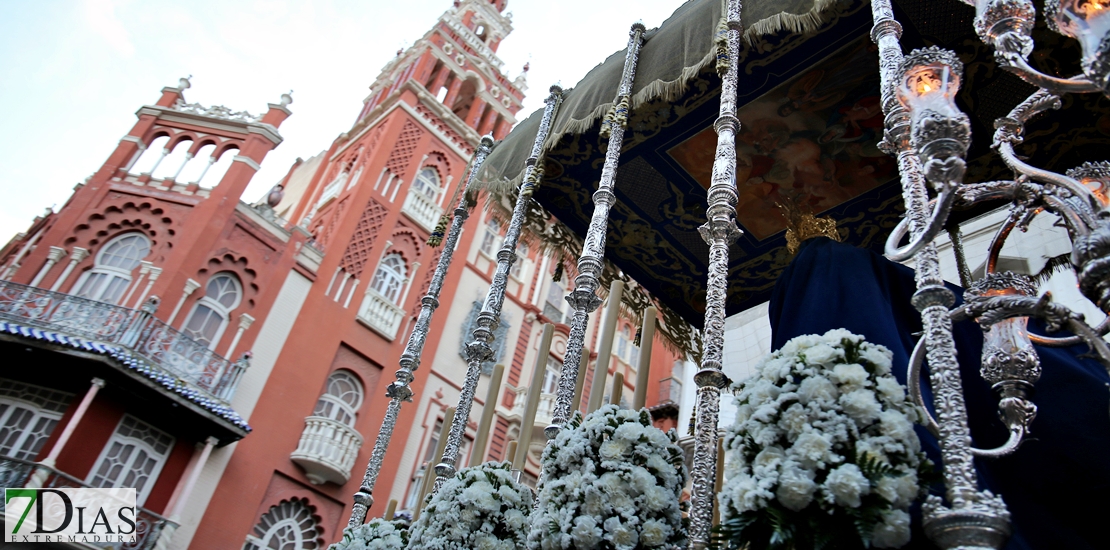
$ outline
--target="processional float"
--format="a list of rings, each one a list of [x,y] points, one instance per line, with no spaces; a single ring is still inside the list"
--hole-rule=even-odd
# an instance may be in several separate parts
[[[1030,394],[1041,373],[1033,343],[1049,346],[1088,345],[1103,365],[1110,371],[1110,350],[1104,340],[1110,321],[1091,327],[1080,315],[1038,293],[1028,276],[996,270],[1002,246],[1014,228],[1026,228],[1034,216],[1047,211],[1063,219],[1073,245],[1071,259],[1082,293],[1104,312],[1110,312],[1110,162],[1087,162],[1063,174],[1030,165],[1019,154],[1024,127],[1036,115],[1060,107],[1063,94],[1110,94],[1110,3],[1103,0],[1047,0],[1045,13],[1050,29],[1078,40],[1083,50],[1081,75],[1064,79],[1040,73],[1029,64],[1036,11],[1031,0],[975,0],[974,31],[994,52],[998,66],[1038,88],[1028,98],[996,121],[992,146],[1014,178],[980,183],[965,183],[972,123],[954,102],[963,78],[962,65],[955,53],[934,46],[903,54],[901,28],[890,0],[871,1],[871,39],[878,48],[882,151],[895,158],[906,214],[886,238],[885,255],[895,261],[914,261],[917,290],[912,303],[921,313],[924,331],[908,363],[910,395],[926,414],[925,426],[937,436],[944,462],[945,499],[931,495],[924,507],[923,528],[941,548],[1001,548],[1011,532],[1009,513],[1001,497],[979,488],[973,457],[1000,457],[1016,452],[1026,438],[1037,411]],[[725,318],[729,292],[730,246],[745,234],[737,225],[737,135],[743,122],[738,114],[738,90],[744,41],[740,0],[727,0],[720,11],[714,56],[720,79],[720,102],[712,128],[716,135],[703,221],[697,229],[708,250],[700,369],[694,377],[697,387],[690,548],[705,548],[710,540],[717,462],[719,400],[729,381],[722,371]],[[598,296],[617,173],[633,106],[633,89],[641,48],[653,35],[638,24],[631,29],[615,98],[600,126],[608,142],[578,260],[574,290],[566,297],[574,312],[553,418],[545,433],[552,440],[571,416],[588,315],[602,303]],[[508,275],[534,193],[544,177],[544,156],[565,92],[554,85],[539,119],[518,188],[507,194],[515,203],[491,284],[466,351],[468,369],[441,463],[436,465],[436,488],[454,474],[482,363],[492,357],[490,343],[499,320]],[[362,525],[402,401],[411,400],[411,383],[451,255],[468,212],[468,200],[493,141],[484,137],[475,157],[430,288],[388,394],[391,400],[348,525]],[[985,329],[981,374],[999,395],[998,411],[1009,432],[1009,440],[995,450],[972,447],[953,334],[953,321],[973,318]],[[1010,201],[1009,215],[990,245],[984,278],[972,284],[958,231],[950,226],[952,212],[990,202]],[[953,310],[954,296],[942,278],[935,240],[948,229],[956,255],[967,302]],[[1050,330],[1066,329],[1074,335],[1059,339],[1030,333],[1026,326],[1029,317],[1042,318]],[[930,414],[920,382],[926,359],[936,415]]]

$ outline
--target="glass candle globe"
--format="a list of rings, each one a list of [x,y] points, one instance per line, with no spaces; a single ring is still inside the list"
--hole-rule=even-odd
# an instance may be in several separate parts
[[[1067,176],[1077,180],[1090,189],[1093,195],[1099,202],[1104,209],[1110,206],[1110,162],[1087,162],[1078,167],[1067,171]]]
[[[1047,0],[1045,5],[1047,22],[1052,29],[1060,33],[1074,38],[1080,43],[1083,53],[1083,65],[1086,75],[1106,90],[1110,81],[1110,62],[1105,59],[1110,49],[1110,43],[1107,39],[1107,35],[1110,30],[1110,0]]]
[[[1018,382],[1022,384],[1033,384],[1039,379],[1041,371],[1038,358],[1027,330],[1028,317],[1012,317],[984,327],[984,342],[982,352],[981,373],[984,379],[993,385],[1007,382]],[[970,300],[983,299],[1001,296],[1036,296],[1037,290],[1030,277],[1012,272],[989,273],[966,290],[965,297]]]
[[[902,75],[896,91],[900,101],[911,116],[911,143],[925,163],[934,158],[942,159],[952,156],[963,157],[970,141],[970,126],[967,118],[955,104],[955,97],[959,90],[963,66],[954,53],[935,47],[930,47],[913,51],[904,58],[901,68]]]

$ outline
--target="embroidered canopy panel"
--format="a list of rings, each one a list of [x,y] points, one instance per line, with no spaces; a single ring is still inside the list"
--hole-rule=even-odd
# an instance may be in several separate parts
[[[786,222],[777,204],[790,202],[812,213],[836,219],[843,242],[880,252],[888,234],[901,219],[903,208],[895,160],[878,150],[882,135],[877,52],[868,35],[872,24],[869,3],[859,0],[802,3],[781,14],[781,1],[744,1],[745,43],[741,50],[737,148],[738,223],[745,234],[731,247],[727,309],[730,315],[769,300],[771,289],[791,258],[785,247]],[[720,81],[714,70],[715,34],[721,15],[720,0],[691,0],[659,28],[649,31],[640,59],[629,121],[615,186],[617,198],[609,219],[606,258],[687,322],[699,328],[703,322],[709,249],[696,230],[705,220],[705,206],[716,141],[712,125],[717,116]],[[972,33],[973,8],[957,2],[895,1],[896,15],[904,27],[903,46],[907,50],[936,44],[956,51],[965,63],[965,78],[958,104],[972,117],[974,144],[969,154],[968,183],[1013,177],[989,149],[994,122],[1036,90],[1015,76],[998,69],[988,48]],[[567,93],[544,152],[544,181],[534,196],[541,209],[532,216],[554,215],[578,240],[584,236],[593,210],[591,196],[597,187],[606,145],[599,137],[600,119],[614,102],[624,51],[613,54]],[[1027,145],[1022,152],[1035,165],[1061,171],[1092,159],[1103,159],[1110,140],[1110,104],[1098,93],[1068,97],[1063,113],[1027,127]],[[494,193],[513,194],[539,124],[539,112],[517,126],[487,159],[480,178]],[[1079,74],[1077,44],[1045,29],[1042,21],[1035,32],[1043,71],[1061,75]],[[546,237],[576,256],[578,245],[549,231]],[[983,213],[957,212],[956,221]]]

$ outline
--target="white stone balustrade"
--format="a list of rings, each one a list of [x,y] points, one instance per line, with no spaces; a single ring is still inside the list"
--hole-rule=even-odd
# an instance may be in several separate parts
[[[402,213],[406,214],[410,219],[429,232],[433,231],[443,211],[441,207],[423,193],[415,191],[408,193],[402,208]]]
[[[362,436],[352,428],[340,422],[324,417],[310,416],[305,419],[305,427],[296,449],[290,456],[291,460],[303,468],[310,482],[317,484],[332,482],[341,485],[347,481],[363,441]]]
[[[374,330],[390,339],[395,338],[402,320],[405,314],[404,310],[393,303],[371,288],[367,292],[358,313],[358,319]]]

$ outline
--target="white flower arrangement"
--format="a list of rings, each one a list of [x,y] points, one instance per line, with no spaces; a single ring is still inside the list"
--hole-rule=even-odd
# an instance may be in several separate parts
[[[404,550],[408,543],[408,532],[404,521],[388,521],[382,518],[373,518],[368,523],[352,528],[345,529],[342,540],[332,546],[329,550]]]
[[[410,531],[409,548],[424,550],[451,550],[463,548],[482,550],[513,550],[524,547],[527,534],[527,521],[532,509],[533,496],[529,488],[512,480],[511,464],[488,462],[479,466],[462,469],[452,478],[445,481],[440,489],[430,500]]]
[[[891,352],[841,328],[819,335],[805,335],[793,339],[760,362],[758,374],[736,385],[738,410],[736,421],[725,437],[727,482],[719,496],[722,509],[724,539],[748,543],[751,549],[823,546],[819,542],[837,541],[850,546],[901,547],[910,539],[908,507],[920,496],[921,477],[931,472],[931,463],[923,456],[913,425],[919,413],[906,398],[905,390],[891,375]]]
[[[677,447],[675,432],[665,433],[654,427],[647,411],[620,410],[616,405],[607,405],[582,419],[580,412],[544,451],[542,456],[543,472],[539,487],[539,502],[532,516],[528,545],[530,550],[556,550],[670,548],[686,545],[686,532],[679,507],[679,501],[686,477],[681,448]]]

